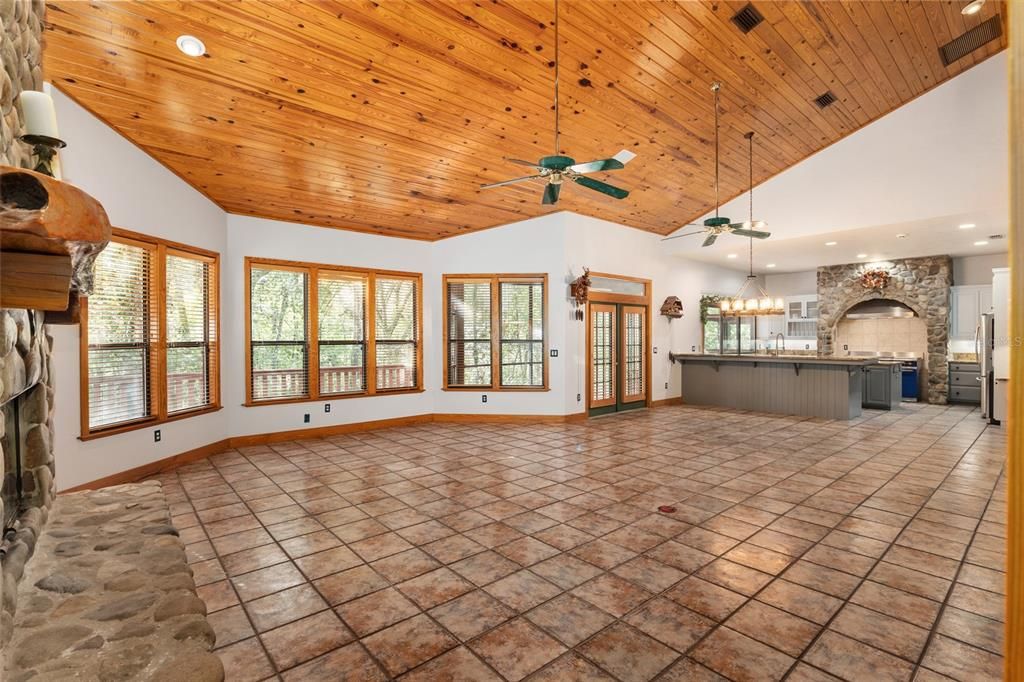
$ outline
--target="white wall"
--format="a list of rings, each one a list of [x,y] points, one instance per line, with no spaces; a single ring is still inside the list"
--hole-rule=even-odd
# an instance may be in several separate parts
[[[993,277],[992,269],[1008,267],[1008,253],[960,257],[953,258],[953,285],[991,285]]]
[[[803,295],[812,295],[817,293],[817,287],[816,270],[810,270],[799,272],[765,275],[765,285],[767,290],[773,297]]]
[[[102,203],[113,225],[138,232],[158,236],[223,253],[225,249],[225,215],[223,211],[146,154],[59,92],[53,90],[61,134],[70,145],[61,153],[63,179],[83,189]],[[89,441],[80,441],[79,367],[79,327],[75,325],[49,325],[54,340],[56,467],[57,489],[71,487],[223,439],[226,435],[225,418],[220,412],[161,425],[162,441],[154,444],[151,428]]]

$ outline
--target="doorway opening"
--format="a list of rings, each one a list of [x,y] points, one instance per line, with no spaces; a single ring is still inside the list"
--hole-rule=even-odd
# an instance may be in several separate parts
[[[589,417],[650,406],[651,386],[650,281],[592,272],[587,321],[587,408]]]

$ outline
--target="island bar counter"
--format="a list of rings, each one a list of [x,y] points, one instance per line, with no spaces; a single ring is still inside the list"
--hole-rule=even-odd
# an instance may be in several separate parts
[[[719,406],[753,411],[847,420],[860,416],[862,409],[862,367],[878,363],[875,359],[806,356],[738,355],[718,355],[683,353],[670,353],[670,359],[681,366],[683,404]]]

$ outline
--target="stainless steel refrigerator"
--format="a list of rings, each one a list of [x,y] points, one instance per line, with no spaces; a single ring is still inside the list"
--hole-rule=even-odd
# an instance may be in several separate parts
[[[979,380],[981,384],[981,406],[982,418],[991,423],[998,423],[998,417],[994,415],[993,394],[995,378],[993,360],[994,350],[995,322],[993,313],[982,313],[980,319],[975,338],[976,352],[979,364]]]

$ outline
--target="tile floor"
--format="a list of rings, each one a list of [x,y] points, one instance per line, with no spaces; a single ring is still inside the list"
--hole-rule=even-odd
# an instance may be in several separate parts
[[[844,423],[686,407],[667,407],[566,425],[428,425],[234,450],[162,475],[230,680],[651,680],[999,680],[1004,558],[1004,435],[964,407],[913,406]]]

